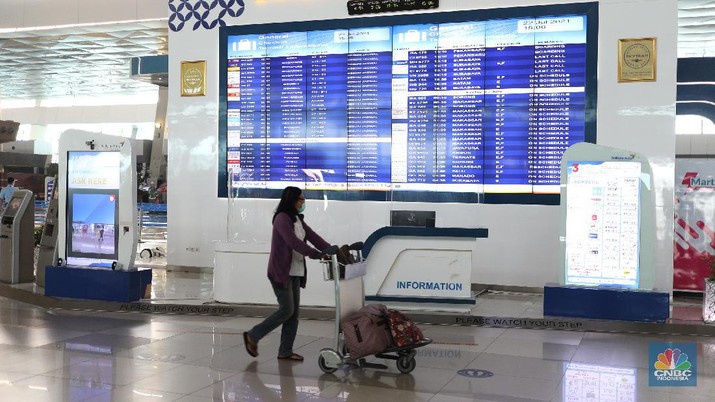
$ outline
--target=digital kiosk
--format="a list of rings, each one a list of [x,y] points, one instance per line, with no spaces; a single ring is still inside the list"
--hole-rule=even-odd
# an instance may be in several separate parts
[[[58,189],[59,193],[58,222],[58,252],[57,265],[45,267],[45,295],[74,298],[119,301],[134,301],[145,297],[145,292],[151,282],[151,270],[137,270],[134,265],[137,243],[136,180],[136,157],[131,141],[126,138],[72,130],[63,133],[60,139]]]
[[[28,190],[16,190],[9,202],[0,219],[0,281],[11,284],[29,282],[33,281],[34,277],[33,269],[34,261],[34,236],[33,232],[34,226],[34,194]]]
[[[546,285],[544,289],[544,315],[634,321],[647,321],[664,322],[669,316],[670,293],[656,291],[654,287],[655,267],[655,207],[652,169],[646,158],[635,152],[586,143],[579,143],[567,148],[562,160],[561,223],[561,239],[562,262],[560,284]]]

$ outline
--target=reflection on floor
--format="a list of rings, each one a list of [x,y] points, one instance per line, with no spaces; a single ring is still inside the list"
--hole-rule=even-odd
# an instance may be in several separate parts
[[[317,367],[318,353],[322,348],[333,347],[334,321],[301,320],[295,350],[307,358],[301,363],[276,360],[279,333],[274,332],[260,342],[258,358],[249,357],[243,345],[242,333],[261,319],[255,318],[47,310],[0,297],[0,400],[5,401],[416,401],[454,402],[466,401],[711,401],[715,388],[715,338],[471,327],[422,325],[423,332],[435,342],[417,350],[417,367],[411,374],[400,374],[393,361],[385,361],[388,370],[351,369],[325,374]],[[648,386],[653,363],[648,346],[661,342],[681,342],[695,344],[697,354],[688,358],[697,362],[697,387],[670,387]],[[211,298],[210,274],[156,271],[157,279],[167,275],[175,280],[155,281],[154,295],[160,299],[205,300]],[[538,313],[537,302],[527,302],[515,300],[498,312],[509,313]],[[485,299],[480,308],[489,309],[493,301]],[[494,310],[485,310],[485,314],[497,314]]]
[[[622,334],[461,326],[422,325],[424,332],[435,342],[417,350],[417,367],[411,374],[400,374],[393,361],[386,361],[387,370],[352,369],[325,375],[317,365],[319,350],[333,346],[334,321],[301,320],[296,350],[307,358],[302,364],[276,360],[279,333],[273,332],[259,344],[260,357],[253,359],[245,351],[241,334],[261,318],[63,311],[43,309],[0,297],[0,400],[5,401],[280,401],[369,401],[376,400],[418,401],[710,401],[715,390],[715,337]],[[696,345],[697,387],[668,387],[648,386],[652,364],[648,346],[661,342],[684,342]],[[152,303],[202,304],[213,301],[213,280],[211,272],[153,269]],[[489,292],[479,297],[473,315],[543,318],[541,295]],[[672,319],[700,326],[699,299],[675,302]],[[43,290],[28,283],[12,286],[40,294]]]

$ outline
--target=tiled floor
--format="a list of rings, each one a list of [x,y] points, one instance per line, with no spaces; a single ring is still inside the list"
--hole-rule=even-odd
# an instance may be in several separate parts
[[[393,361],[385,361],[388,370],[348,369],[325,375],[317,364],[320,349],[334,345],[332,321],[301,320],[295,351],[307,357],[303,364],[276,360],[278,333],[274,332],[260,342],[258,359],[246,354],[241,334],[261,319],[257,318],[47,310],[0,297],[0,401],[323,401],[510,401],[712,401],[715,390],[715,338],[516,329],[463,326],[420,326],[434,343],[416,350],[417,367],[411,374],[400,374]],[[697,387],[649,387],[650,367],[649,345],[663,342],[693,343],[696,347],[697,375]],[[211,273],[155,270],[152,290],[154,303],[202,303],[213,300]],[[542,317],[540,295],[491,293],[481,296],[473,313],[487,316]],[[693,312],[695,304],[684,303],[676,308],[680,320],[696,319]]]
[[[258,322],[259,318],[188,316],[56,311],[42,309],[7,299],[0,299],[0,400],[9,401],[386,401],[711,401],[715,386],[715,337],[683,337],[535,330],[423,325],[423,330],[434,342],[417,350],[417,367],[411,374],[400,374],[393,361],[385,361],[388,370],[358,369],[339,370],[332,374],[324,374],[317,365],[319,350],[333,345],[334,322],[301,320],[295,351],[306,356],[304,363],[277,361],[276,356],[279,333],[272,333],[259,343],[259,358],[248,357],[243,345],[242,332]],[[697,348],[697,387],[649,387],[649,346],[652,342],[693,342]]]

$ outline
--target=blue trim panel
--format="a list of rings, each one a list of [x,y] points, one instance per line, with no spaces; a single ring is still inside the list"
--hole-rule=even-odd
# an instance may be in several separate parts
[[[669,303],[670,297],[669,293],[650,291],[601,287],[587,287],[548,285],[544,288],[544,316],[576,317],[581,318],[652,322],[664,323],[669,317],[670,307]]]
[[[373,296],[365,296],[365,301],[387,301],[413,303],[429,303],[452,304],[467,304],[472,305],[476,304],[476,299],[452,298],[423,297],[413,297],[391,296],[382,296],[377,295]]]
[[[488,238],[488,229],[484,228],[437,228],[387,226],[379,229],[369,235],[363,246],[362,253],[363,257],[366,258],[377,241],[383,237],[390,236],[408,236],[431,237],[455,237],[478,238]]]
[[[46,266],[45,296],[81,299],[127,302],[137,301],[144,297],[146,287],[152,283],[152,269],[145,269],[134,271],[114,271],[106,269],[80,268]]]
[[[131,60],[131,75],[156,74],[168,73],[168,55],[160,55],[154,56],[133,57]]]
[[[694,58],[678,58],[677,63],[677,83],[690,82],[715,82],[715,57],[696,57]]]

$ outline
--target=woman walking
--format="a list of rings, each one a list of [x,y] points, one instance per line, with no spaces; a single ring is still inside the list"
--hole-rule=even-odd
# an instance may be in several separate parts
[[[267,275],[278,301],[278,310],[250,330],[243,334],[246,351],[253,357],[258,356],[257,346],[259,341],[277,327],[282,325],[278,359],[287,359],[295,361],[303,361],[303,357],[292,350],[297,332],[299,320],[300,288],[305,288],[307,276],[305,256],[318,260],[322,254],[320,250],[324,250],[331,245],[311,229],[304,220],[302,213],[305,207],[305,197],[298,187],[289,186],[284,189],[278,206],[273,217],[273,224],[271,245]],[[313,248],[307,242],[312,243]]]

